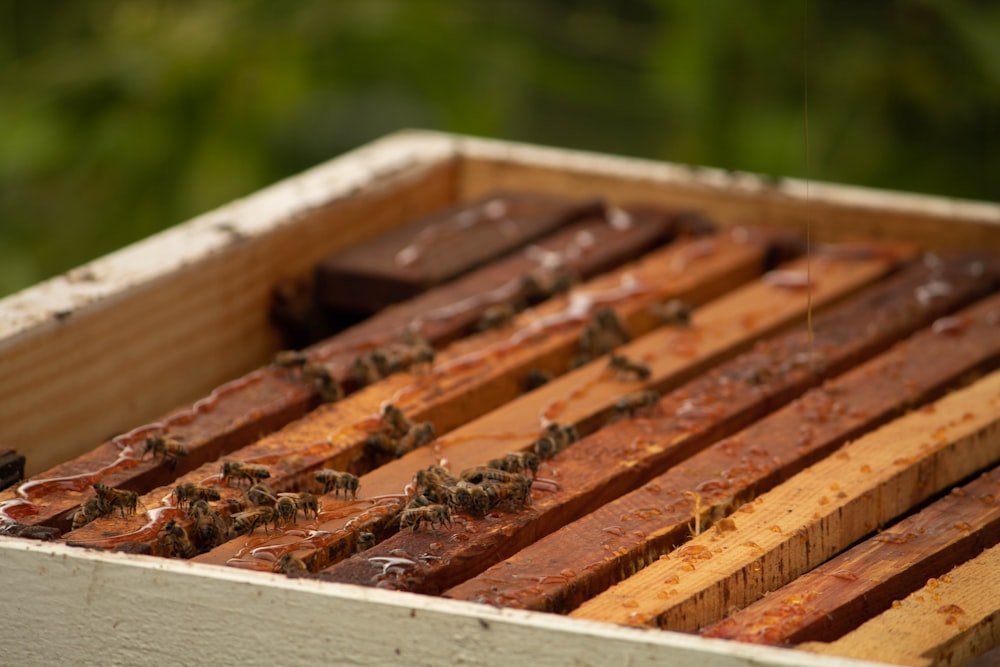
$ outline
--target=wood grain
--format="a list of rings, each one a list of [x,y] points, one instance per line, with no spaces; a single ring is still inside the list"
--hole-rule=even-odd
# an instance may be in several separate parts
[[[380,558],[402,553],[428,555],[420,564],[374,577],[378,584],[415,592],[440,593],[524,547],[534,553],[535,566],[518,570],[510,560],[480,579],[448,593],[498,604],[520,597],[540,580],[562,581],[564,588],[582,593],[582,578],[593,576],[595,566],[583,559],[592,552],[586,545],[600,546],[616,519],[609,515],[598,534],[590,534],[585,527],[575,526],[572,539],[550,540],[548,555],[537,540],[588,512],[608,513],[597,508],[660,473],[665,462],[678,460],[785,403],[822,380],[879,351],[906,334],[993,288],[1000,278],[1000,268],[978,278],[968,275],[969,260],[961,259],[932,269],[920,264],[858,294],[816,318],[813,340],[801,330],[766,342],[687,383],[661,400],[657,410],[641,417],[650,427],[639,437],[633,424],[616,423],[575,445],[539,470],[542,477],[558,472],[556,488],[540,484],[532,506],[516,513],[496,512],[482,519],[462,517],[467,526],[463,540],[442,540],[432,531],[402,531],[369,550],[322,572],[328,580],[371,585]],[[954,286],[946,298],[936,299],[931,310],[916,298],[917,289],[933,277]],[[702,308],[696,326],[705,327],[714,313],[727,311],[721,299]],[[950,368],[952,381],[971,367],[958,357]],[[977,337],[1000,359],[1000,340],[991,347],[992,336]],[[545,572],[574,573],[543,576],[537,564],[545,561]],[[645,447],[624,445],[642,436]],[[938,354],[947,347],[939,343],[928,350]],[[703,332],[703,338],[718,339],[720,335]],[[570,560],[553,569],[553,560]],[[788,359],[809,359],[797,366]],[[856,322],[868,322],[872,325],[858,328]],[[708,408],[711,398],[722,399]],[[614,465],[625,457],[628,465]],[[658,347],[671,347],[666,339]],[[652,342],[658,331],[646,336]],[[873,415],[867,425],[878,423]]]
[[[439,439],[432,448],[417,450],[364,476],[361,481],[364,493],[376,497],[397,494],[370,508],[365,504],[348,507],[328,495],[323,502],[341,516],[315,526],[309,526],[305,535],[284,536],[259,542],[225,545],[200,558],[201,562],[226,563],[247,567],[269,567],[273,559],[293,550],[316,569],[353,553],[356,533],[362,529],[373,533],[378,540],[386,531],[403,501],[399,495],[418,470],[445,460],[454,473],[512,451],[528,449],[549,420],[575,425],[586,434],[624,392],[635,389],[638,383],[625,388],[606,374],[606,361],[602,359],[571,373]],[[656,386],[674,386],[692,376],[727,349],[729,355],[750,344],[754,338],[801,319],[807,304],[804,291],[778,288],[763,280],[727,294],[695,312],[702,324],[689,330],[658,330],[620,349],[635,358],[648,359]],[[815,305],[833,300],[862,286],[895,264],[895,260],[880,258],[830,260],[817,267],[818,282],[813,297]],[[803,259],[789,266],[792,271],[804,266]],[[640,476],[642,468],[633,461]]]
[[[1000,205],[994,202],[978,202],[787,178],[775,179],[755,174],[574,151],[470,137],[460,137],[457,188],[461,198],[473,198],[491,190],[531,183],[533,188],[556,194],[599,193],[613,203],[645,202],[652,205],[668,205],[699,210],[725,226],[765,224],[804,234],[809,227],[815,243],[880,239],[911,242],[933,251],[980,249],[1000,250]]]
[[[97,482],[142,493],[170,483],[173,479],[250,443],[300,417],[319,404],[317,385],[288,370],[267,366],[224,385],[195,403],[133,430],[32,478],[30,505],[20,504],[19,521],[26,525],[49,525],[67,529],[69,515],[78,508],[82,493]],[[350,392],[349,367],[359,352],[400,340],[401,332],[412,326],[437,348],[471,332],[483,311],[493,304],[522,295],[521,276],[540,267],[537,259],[517,253],[382,312],[345,331],[304,351],[312,361],[323,364]],[[565,267],[586,279],[621,264],[669,237],[675,226],[672,216],[658,212],[635,210],[630,228],[616,231],[603,218],[580,222],[537,242],[538,251],[565,258]],[[152,457],[140,458],[146,436],[163,432],[182,440],[189,453],[172,469]],[[601,246],[588,252],[575,252],[578,234],[589,234]],[[0,495],[0,504],[27,497],[12,490]],[[37,483],[45,479],[62,480],[58,483]]]
[[[456,171],[439,141],[414,140],[402,151],[383,142],[358,151],[352,156],[298,176],[25,291],[0,302],[0,441],[15,444],[26,457],[29,477],[92,449],[97,444],[209,394],[214,388],[265,363],[279,346],[277,334],[267,319],[273,288],[282,280],[308,275],[323,257],[453,201]]]
[[[802,648],[821,653],[923,667],[938,666],[958,666],[1000,645],[1000,558],[1000,545],[996,545],[938,578],[932,578],[920,589],[892,604],[891,608],[840,639],[828,644],[805,643]]]
[[[413,297],[435,285],[443,283],[582,217],[600,214],[604,205],[597,199],[583,200],[520,192],[492,193],[473,202],[463,202],[419,219],[324,260],[317,269],[317,294],[321,302],[332,308],[371,314],[389,305]]]
[[[924,410],[910,413],[842,447],[839,452],[806,469],[747,506],[747,511],[734,513],[732,530],[704,533],[642,571],[587,602],[571,613],[573,617],[692,631],[718,620],[732,609],[742,607],[799,576],[919,502],[1000,459],[1000,372],[994,372],[967,388],[955,391]],[[837,483],[839,490],[831,495],[829,485]]]
[[[1000,469],[993,469],[913,515],[899,522],[704,631],[705,636],[768,644],[795,644],[807,641],[832,641],[852,630],[864,620],[888,609],[893,602],[911,593],[932,577],[939,577],[965,560],[1000,541]]]
[[[794,402],[684,461],[637,490],[606,505],[446,592],[448,596],[503,606],[566,612],[658,559],[689,538],[699,516],[701,530],[849,440],[922,402],[936,397],[973,374],[1000,364],[1000,338],[996,336],[1000,297],[994,296],[954,316],[969,325],[958,335],[943,335],[927,328],[882,355],[797,398]],[[685,440],[717,439],[714,429],[689,421],[659,428],[654,441],[683,445]],[[860,334],[855,320],[846,317],[832,327],[828,316],[817,317],[817,342]],[[891,302],[902,308],[900,300],[884,298],[891,293],[887,285],[869,291],[872,306]],[[775,386],[793,380],[779,375],[758,388],[769,401]],[[894,328],[886,315],[870,321],[874,330]],[[780,367],[758,354],[759,368]],[[736,393],[726,401],[729,410],[735,410]],[[844,303],[836,312],[847,314],[850,303]],[[896,277],[896,287],[902,287],[904,275]],[[703,390],[683,392],[695,396],[707,393]],[[922,306],[913,302],[918,318]],[[804,333],[798,345],[807,347]],[[744,372],[738,376],[753,378],[755,374]],[[708,425],[715,414],[703,418]],[[730,374],[715,378],[720,383]],[[710,378],[699,382],[709,386]]]
[[[416,422],[430,421],[439,433],[445,433],[519,395],[526,372],[537,366],[562,373],[575,353],[576,338],[597,305],[613,305],[621,318],[636,334],[651,329],[656,321],[647,306],[676,296],[696,303],[740,284],[761,270],[767,251],[767,242],[725,238],[679,242],[613,272],[606,274],[518,316],[510,329],[486,332],[454,343],[441,353],[432,370],[397,373],[333,404],[322,405],[304,418],[230,455],[231,460],[267,465],[271,471],[270,485],[281,491],[309,483],[313,471],[324,465],[344,470],[363,452],[364,441],[378,428],[378,417],[382,404],[391,400]],[[124,541],[154,541],[161,525],[181,513],[170,506],[170,487],[161,487],[144,495],[140,501],[152,514],[145,516],[103,518],[65,536],[67,540],[98,546]],[[208,463],[180,477],[177,482],[209,483],[219,478],[219,463]],[[877,274],[876,266],[887,267],[885,260],[861,264]],[[238,495],[237,489],[220,489],[224,496]],[[397,493],[408,480],[393,486],[389,493]]]

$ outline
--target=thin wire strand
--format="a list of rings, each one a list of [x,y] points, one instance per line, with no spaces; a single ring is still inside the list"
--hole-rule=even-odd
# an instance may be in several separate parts
[[[814,335],[812,319],[812,297],[813,293],[812,272],[811,231],[812,219],[809,214],[810,186],[809,116],[808,111],[808,81],[809,23],[809,5],[808,1],[803,4],[805,8],[803,22],[803,118],[805,193],[806,239],[807,306],[807,337],[809,344],[810,359],[813,355],[813,349]]]

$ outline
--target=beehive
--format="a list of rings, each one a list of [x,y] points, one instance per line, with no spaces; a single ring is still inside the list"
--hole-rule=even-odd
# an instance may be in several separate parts
[[[765,225],[801,232],[808,221],[816,243],[852,239],[911,243],[930,250],[1000,249],[998,207],[813,184],[806,200],[801,182],[771,183],[749,176],[424,133],[404,132],[5,301],[1,437],[28,455],[32,473],[71,458],[112,433],[125,433],[270,360],[278,343],[266,315],[275,284],[305,275],[327,255],[456,201],[470,200],[499,189],[525,189],[577,197],[601,196],[621,206],[634,203],[700,210],[724,227]],[[364,664],[506,663],[518,659],[541,664],[684,661],[714,664],[847,664],[843,660],[520,611],[215,566],[92,551],[3,537],[3,584],[17,611],[4,626],[17,663],[73,654],[100,663],[112,652],[123,661],[149,661],[166,653],[188,662],[219,650],[234,661],[271,659],[352,660]],[[666,391],[751,342],[746,330],[761,336],[804,320],[802,297],[745,313],[738,310],[767,292],[796,292],[796,288],[758,284],[756,297],[735,293],[722,305],[709,300],[748,279],[741,268],[762,259],[764,249],[726,232],[718,243],[733,246],[717,256],[735,263],[698,269],[698,241],[666,250],[683,270],[671,276],[686,297],[708,302],[695,325],[713,333],[706,345],[671,330],[634,341],[631,356],[656,358],[656,349],[673,346],[672,356],[653,366],[653,381]],[[859,247],[814,267],[817,308],[896,268],[909,250],[894,244]],[[570,416],[558,404],[568,386],[594,387],[605,366],[591,364],[519,401],[583,425],[606,415],[613,392],[642,383],[580,394],[584,406]],[[948,471],[945,488],[993,464],[976,440],[997,441],[990,415],[979,411],[954,438],[958,452],[931,467]],[[684,529],[696,535],[666,567],[662,581],[687,580],[686,572],[703,570],[731,526],[723,520],[702,535],[700,519]],[[570,495],[588,462],[571,446],[557,465],[549,490],[536,492],[535,512],[566,513]],[[940,320],[927,336],[981,339],[970,350],[989,359],[994,312],[988,304],[981,313]],[[432,420],[457,445],[448,455],[457,464],[469,441],[496,433],[486,402],[480,420],[439,411]],[[691,631],[704,623],[685,612],[649,611],[630,593],[612,601],[624,624],[670,617],[666,624]],[[301,382],[276,370],[286,392],[268,403],[275,425],[297,418],[310,406]],[[775,554],[798,540],[822,543],[831,531],[823,512],[855,499],[848,488],[817,494],[816,534],[802,533],[772,547]],[[379,551],[329,568],[328,578],[370,578],[397,556],[388,540]],[[675,503],[682,526],[697,503],[705,503],[705,522],[712,519],[709,503],[725,482],[715,472]],[[387,489],[436,459],[429,449],[376,470]],[[814,370],[811,347],[805,347],[805,369],[790,367],[780,391],[788,398],[804,391]],[[358,410],[348,424],[377,412],[380,403],[406,384],[352,399]],[[541,591],[579,573],[522,565]],[[613,552],[629,539],[630,528],[622,519],[598,527]],[[691,419],[720,417],[707,408],[680,399],[673,412]],[[892,515],[858,513],[856,540]],[[857,360],[854,347],[819,374],[830,377]],[[151,461],[143,484],[154,489],[170,475]],[[738,593],[755,587],[723,580],[724,597],[741,607]],[[885,463],[920,470],[919,450]],[[502,443],[502,449],[529,445],[534,436],[526,430]],[[399,533],[400,540],[438,540],[433,529]],[[464,598],[444,574],[430,588]],[[989,400],[990,384],[970,388],[987,396],[957,395],[960,401]],[[638,303],[628,318],[631,325],[649,328]],[[655,495],[655,485],[639,473],[630,482]],[[844,582],[857,574],[844,566],[829,576]],[[496,587],[467,584],[481,600]],[[343,424],[343,416],[335,404],[329,411],[331,424]],[[737,414],[729,419],[731,431],[751,419]],[[739,534],[743,516],[737,511],[728,517]],[[296,453],[307,458],[312,441],[302,441]],[[947,382],[914,377],[914,387]],[[642,456],[631,452],[632,467],[643,470]],[[741,333],[725,335],[735,318]],[[930,283],[917,276],[909,291]],[[229,384],[232,393],[255,385]],[[336,546],[321,558],[339,559]],[[898,489],[889,477],[879,489]],[[23,641],[38,630],[45,640]],[[858,391],[872,383],[853,378]],[[611,427],[627,432],[633,421]]]

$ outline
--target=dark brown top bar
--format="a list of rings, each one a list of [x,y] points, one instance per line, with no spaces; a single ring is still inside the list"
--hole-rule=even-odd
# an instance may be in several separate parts
[[[318,269],[317,289],[321,302],[333,308],[373,313],[388,305],[410,298],[432,286],[445,282],[583,216],[600,214],[604,205],[598,200],[582,201],[532,193],[497,193],[470,203],[463,203],[419,220],[325,260]]]

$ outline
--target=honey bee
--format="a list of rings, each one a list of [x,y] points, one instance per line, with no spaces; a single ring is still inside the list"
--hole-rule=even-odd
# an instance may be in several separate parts
[[[197,555],[197,551],[191,542],[185,529],[172,518],[161,530],[158,541],[160,551],[164,556],[171,557],[178,556],[182,558],[188,559]]]
[[[383,406],[381,414],[382,431],[390,437],[398,438],[404,436],[412,428],[413,424],[398,407],[391,403],[387,403]]]
[[[72,525],[72,530],[77,530],[95,519],[105,515],[109,512],[105,503],[98,497],[94,496],[86,499],[81,505],[80,509],[73,514]]]
[[[351,379],[360,387],[364,387],[374,383],[386,377],[391,371],[385,353],[380,349],[374,349],[362,354],[355,358],[351,365],[350,374]]]
[[[506,502],[520,508],[530,503],[531,480],[518,474],[515,479],[509,481],[489,484],[484,487],[490,501],[491,508],[501,503]]]
[[[485,488],[479,485],[462,480],[457,482],[452,497],[454,506],[472,515],[481,516],[486,514],[492,507],[492,501]]]
[[[393,370],[404,370],[410,368],[430,367],[436,356],[433,348],[416,330],[408,329],[404,332],[402,344],[391,346],[390,365]]]
[[[306,519],[311,511],[315,518],[318,518],[319,500],[316,496],[308,492],[302,492],[300,493],[278,493],[278,503],[281,503],[283,499],[291,499],[295,506],[295,510],[302,510],[304,516]]]
[[[544,460],[551,458],[574,442],[580,439],[576,430],[573,426],[562,426],[554,422],[547,426],[542,436],[533,443],[533,449],[534,453],[539,459]]]
[[[650,367],[642,362],[632,360],[625,356],[611,353],[609,361],[608,369],[614,372],[619,379],[630,379],[647,380],[651,375]]]
[[[105,514],[110,514],[116,508],[118,508],[123,518],[135,514],[139,503],[137,494],[133,492],[121,489],[114,488],[100,483],[97,483],[92,486],[105,507]]]
[[[415,479],[415,485],[420,494],[429,499],[432,503],[443,504],[450,504],[452,500],[452,488],[457,482],[444,467],[438,466],[431,466],[426,469],[417,471]]]
[[[286,553],[274,563],[273,571],[291,577],[297,577],[306,575],[309,571],[306,562],[290,553]]]
[[[630,335],[614,310],[604,306],[595,312],[593,321],[582,329],[578,343],[579,354],[573,361],[573,366],[580,366],[608,352],[630,340]]]
[[[555,456],[560,451],[554,439],[546,435],[537,439],[533,444],[533,451],[540,460],[546,460]]]
[[[277,519],[276,510],[272,507],[265,505],[248,511],[243,512],[233,515],[233,531],[238,534],[251,533],[259,526],[263,526],[268,533],[267,525],[272,522],[277,530]]]
[[[229,529],[226,522],[219,513],[211,509],[206,500],[197,500],[192,505],[189,513],[193,520],[193,532],[203,550],[208,550],[224,542],[229,536]]]
[[[518,311],[514,304],[507,302],[491,306],[482,313],[476,324],[476,331],[480,332],[504,326],[510,324]]]
[[[270,477],[270,473],[265,466],[245,464],[240,462],[223,462],[221,481],[228,482],[234,479],[241,485],[245,481],[252,485],[253,484]]]
[[[649,308],[651,313],[660,320],[662,324],[670,326],[690,326],[693,309],[691,305],[678,299],[672,299],[662,304],[655,304]]]
[[[488,462],[489,467],[494,468],[508,472],[519,473],[531,470],[532,475],[536,475],[540,464],[540,459],[538,455],[530,451],[528,452],[513,452],[506,454],[502,459],[494,459]]]
[[[234,515],[240,512],[247,511],[253,508],[250,502],[244,497],[231,497],[224,500],[225,504],[229,514]]]
[[[190,506],[195,502],[200,500],[205,501],[216,501],[220,500],[220,494],[215,489],[188,482],[180,484],[174,489],[173,494],[177,507],[183,508],[186,503]]]
[[[575,427],[571,425],[567,426],[563,426],[553,421],[546,426],[545,433],[549,437],[553,438],[560,450],[579,440],[579,435]]]
[[[527,300],[531,303],[538,303],[558,294],[569,290],[578,280],[577,276],[571,271],[562,268],[554,271],[538,271],[524,275],[521,279],[521,286]]]
[[[177,439],[172,437],[160,435],[146,437],[143,457],[152,451],[153,458],[161,457],[167,463],[171,470],[175,469],[180,457],[186,457],[189,453],[187,448]]]
[[[436,525],[446,526],[451,524],[452,519],[450,510],[448,506],[439,504],[430,505],[405,509],[400,513],[400,521],[401,529],[411,525],[414,531],[418,530],[421,524],[426,523],[432,528]]]
[[[430,443],[435,438],[435,432],[433,426],[429,421],[413,425],[405,435],[396,442],[394,453],[397,458],[400,457],[413,450]]]
[[[368,549],[375,545],[375,535],[368,531],[359,531],[356,535],[355,553],[359,553]]]
[[[638,412],[656,405],[660,399],[660,394],[652,390],[645,390],[634,392],[621,397],[614,405],[614,409],[620,414],[632,417]]]
[[[295,350],[281,350],[275,356],[274,361],[275,365],[283,368],[294,369],[303,367],[309,362],[309,358],[302,352]]]
[[[344,390],[340,383],[329,371],[326,367],[321,365],[309,362],[302,367],[302,372],[304,376],[313,380],[318,387],[321,400],[325,403],[340,401],[344,396]]]
[[[298,508],[294,499],[286,495],[284,495],[278,498],[274,506],[275,515],[274,520],[276,526],[280,523],[288,525],[294,522],[297,516]]]
[[[475,466],[462,471],[460,475],[461,479],[472,484],[482,484],[485,482],[493,482],[506,483],[514,481],[522,476],[516,473],[509,472],[490,466]]]
[[[354,475],[346,472],[342,472],[329,469],[323,469],[315,472],[314,476],[317,482],[323,485],[323,493],[328,494],[334,490],[338,496],[341,489],[344,491],[345,498],[349,491],[354,499],[357,497],[357,493],[359,486],[359,479]]]
[[[253,507],[267,506],[274,506],[276,502],[276,498],[275,493],[271,487],[265,483],[259,482],[249,487],[245,493],[245,497]]]
[[[431,442],[434,437],[433,425],[428,422],[415,424],[405,416],[401,410],[391,403],[387,403],[383,408],[381,415],[382,426],[380,432],[372,434],[367,440],[366,445],[369,449],[399,458],[412,450]]]

